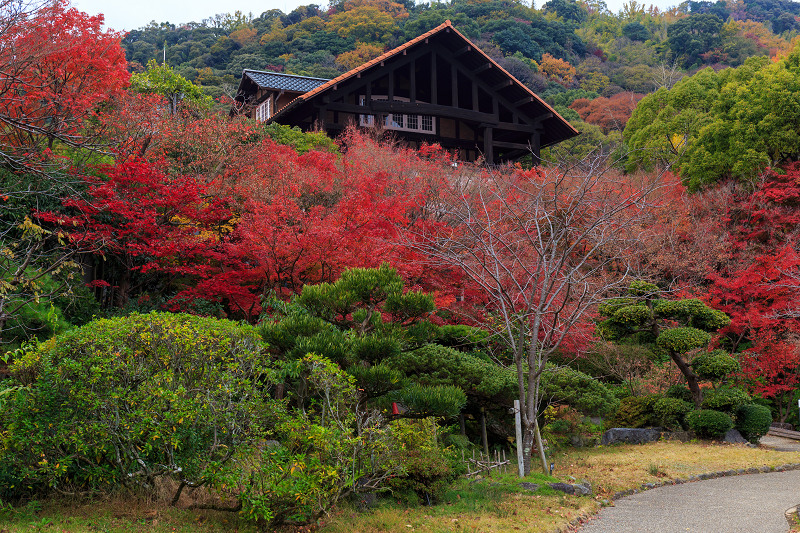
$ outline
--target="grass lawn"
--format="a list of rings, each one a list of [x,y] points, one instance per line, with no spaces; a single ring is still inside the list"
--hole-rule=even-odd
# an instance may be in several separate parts
[[[646,445],[629,445],[568,450],[554,454],[555,476],[563,481],[588,479],[594,490],[594,496],[569,496],[544,488],[531,492],[521,488],[514,474],[500,475],[475,481],[460,479],[437,506],[408,507],[390,498],[382,498],[378,507],[362,512],[348,505],[341,506],[318,527],[304,530],[324,533],[361,533],[409,531],[424,532],[542,532],[563,530],[571,521],[594,513],[605,499],[616,492],[639,487],[645,483],[665,482],[702,473],[800,462],[800,454],[739,446],[698,443],[660,442]],[[243,522],[230,513],[173,509],[163,504],[120,497],[111,497],[105,500],[88,502],[58,499],[29,503],[26,507],[0,509],[0,533],[49,531],[58,532],[184,532],[225,533],[258,531],[253,525]],[[534,474],[528,481],[542,485],[552,478]]]

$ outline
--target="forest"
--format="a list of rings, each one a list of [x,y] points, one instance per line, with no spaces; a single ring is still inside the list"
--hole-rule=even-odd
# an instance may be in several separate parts
[[[463,454],[478,449],[521,453],[524,474],[547,469],[555,449],[596,444],[607,427],[656,427],[716,440],[733,428],[755,443],[774,421],[793,424],[798,418],[800,302],[800,5],[784,0],[685,2],[666,12],[631,1],[616,15],[598,1],[551,0],[538,8],[507,0],[421,4],[360,0],[251,15],[222,13],[195,24],[154,23],[124,35],[103,29],[102,18],[79,12],[63,0],[35,6],[0,0],[0,198],[0,503],[12,505],[51,494],[103,494],[123,488],[163,497],[173,505],[196,506],[195,494],[248,520],[268,526],[313,524],[352,493],[392,494],[411,504],[434,504],[464,471]],[[230,115],[231,97],[244,67],[331,78],[447,20],[575,125],[582,135],[546,151],[543,162],[488,167],[461,162],[434,142],[413,151],[385,130],[351,128],[337,138]],[[513,401],[520,400],[521,434],[515,434]]]

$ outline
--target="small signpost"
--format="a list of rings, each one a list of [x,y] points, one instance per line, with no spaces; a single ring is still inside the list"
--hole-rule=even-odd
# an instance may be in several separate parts
[[[517,459],[518,461],[519,477],[524,477],[523,449],[521,420],[520,401],[514,399],[515,426],[516,428]]]

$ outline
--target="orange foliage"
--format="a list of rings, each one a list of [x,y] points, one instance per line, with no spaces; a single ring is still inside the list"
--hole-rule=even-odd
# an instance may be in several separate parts
[[[257,29],[247,26],[243,26],[236,30],[231,33],[229,37],[241,47],[244,47],[254,43],[256,41],[257,33]]]
[[[395,21],[399,21],[408,18],[409,14],[406,10],[404,5],[390,0],[347,0],[344,5],[345,11],[357,8],[357,7],[368,6],[377,8],[381,11],[390,15]]]
[[[548,53],[544,53],[541,60],[537,65],[540,71],[552,80],[563,85],[570,85],[575,78],[576,72],[575,68],[568,62],[555,57]]]
[[[354,50],[342,53],[336,59],[336,64],[348,70],[355,68],[380,55],[384,52],[383,46],[377,44],[359,43]]]
[[[638,102],[642,99],[645,95],[629,92],[617,93],[610,98],[600,97],[591,100],[583,98],[576,100],[569,106],[580,114],[581,118],[586,122],[598,125],[606,134],[613,130],[622,131]]]

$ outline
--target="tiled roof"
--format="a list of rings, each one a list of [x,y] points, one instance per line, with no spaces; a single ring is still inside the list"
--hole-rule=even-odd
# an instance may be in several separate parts
[[[245,69],[242,75],[248,77],[259,86],[263,88],[305,93],[314,89],[324,84],[329,81],[328,79],[316,78],[272,72],[260,71]]]

